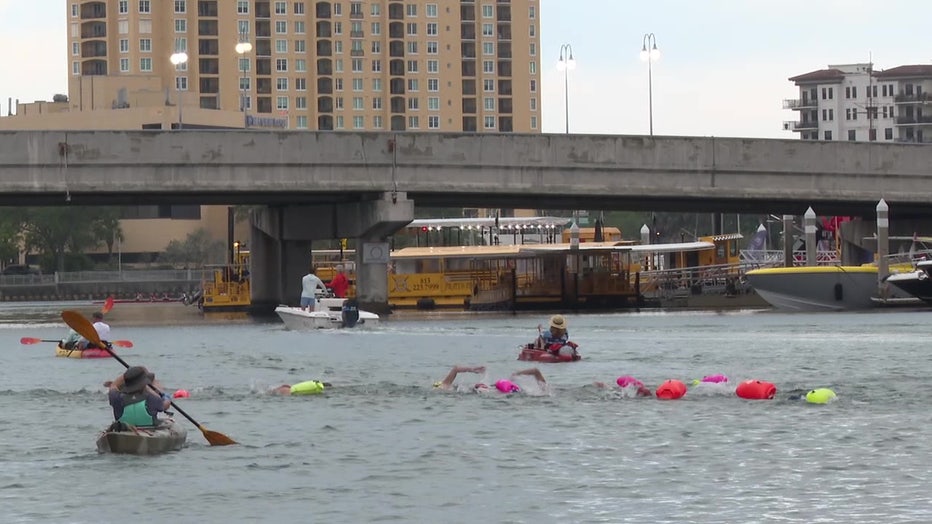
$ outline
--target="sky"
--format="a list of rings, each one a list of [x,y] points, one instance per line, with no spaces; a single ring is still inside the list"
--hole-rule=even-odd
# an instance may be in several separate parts
[[[932,64],[932,49],[928,18],[928,0],[656,0],[637,2],[631,0],[512,0],[513,7],[539,2],[541,47],[539,68],[542,74],[542,130],[547,133],[565,133],[564,113],[569,110],[569,132],[589,134],[649,134],[649,93],[653,99],[653,128],[656,135],[774,138],[799,138],[795,134],[781,130],[783,121],[798,119],[798,114],[782,108],[782,100],[799,96],[789,77],[837,64],[863,63],[872,60],[876,71],[908,64]],[[0,114],[6,115],[9,97],[22,102],[51,99],[54,93],[67,93],[67,53],[66,26],[67,0],[0,0]],[[647,33],[652,33],[661,55],[651,66],[652,88],[648,89],[648,64],[638,56]],[[566,76],[556,68],[562,44],[571,45],[577,67]]]

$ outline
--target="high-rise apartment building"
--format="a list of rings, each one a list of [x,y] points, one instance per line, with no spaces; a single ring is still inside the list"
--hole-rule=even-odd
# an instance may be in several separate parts
[[[69,0],[68,7],[70,72],[69,97],[70,109],[117,108],[156,104],[178,105],[193,116],[192,125],[213,125],[206,110],[243,112],[244,127],[279,127],[315,130],[395,130],[487,132],[539,132],[541,126],[539,38],[539,5],[537,1],[483,0],[332,1],[206,0]],[[145,101],[140,93],[152,95]]]
[[[799,112],[799,120],[784,122],[784,129],[800,133],[800,138],[814,140],[876,141],[916,143],[932,143],[932,69],[932,65],[907,65],[881,71],[874,70],[871,64],[852,64],[848,65],[831,65],[824,69],[788,78],[799,87],[799,98],[784,101],[784,108]]]

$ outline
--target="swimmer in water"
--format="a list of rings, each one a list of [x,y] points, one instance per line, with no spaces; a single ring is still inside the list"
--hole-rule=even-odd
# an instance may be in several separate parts
[[[459,374],[464,372],[479,373],[484,374],[487,369],[483,366],[454,366],[443,380],[434,383],[434,388],[444,390],[450,390],[454,389],[454,382]],[[472,387],[472,391],[479,393],[483,393],[497,391],[504,393],[514,393],[522,391],[520,387],[510,379],[502,379],[497,381],[491,386],[481,382],[476,384]],[[518,371],[512,374],[511,379],[520,376],[532,376],[540,387],[544,388],[547,384],[545,379],[541,372],[536,368],[531,368]]]
[[[648,388],[639,380],[629,375],[625,375],[617,377],[616,384],[624,391],[634,390],[636,397],[649,397],[653,396],[652,391]],[[604,389],[608,389],[610,386],[603,382],[595,382],[594,386]]]

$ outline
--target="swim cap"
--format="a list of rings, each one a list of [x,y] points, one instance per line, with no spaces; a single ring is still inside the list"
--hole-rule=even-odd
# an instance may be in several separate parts
[[[520,390],[518,385],[510,381],[505,379],[501,379],[496,382],[495,386],[500,392],[507,393],[519,392]]]
[[[619,376],[616,380],[616,384],[620,387],[636,386],[639,387],[643,386],[643,383],[639,380],[629,375]]]
[[[443,383],[441,381],[437,381],[433,383],[433,387],[435,388],[439,388],[442,387]]]
[[[188,391],[184,389],[179,389],[174,392],[173,397],[174,398],[189,398],[189,395],[190,396]]]
[[[709,383],[723,383],[728,382],[728,377],[722,374],[717,374],[715,375],[710,375],[703,377],[702,382]]]

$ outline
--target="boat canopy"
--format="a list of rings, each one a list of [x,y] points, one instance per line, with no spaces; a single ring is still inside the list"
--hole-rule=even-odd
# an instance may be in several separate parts
[[[661,253],[676,252],[699,251],[715,248],[714,242],[698,241],[692,242],[673,243],[655,244],[642,244],[630,246],[632,252],[639,253]]]
[[[454,246],[432,247],[409,247],[400,249],[391,253],[390,258],[394,260],[403,259],[453,258],[459,257],[468,258],[513,258],[521,256],[520,245],[501,245],[493,246],[481,245],[479,246]]]

